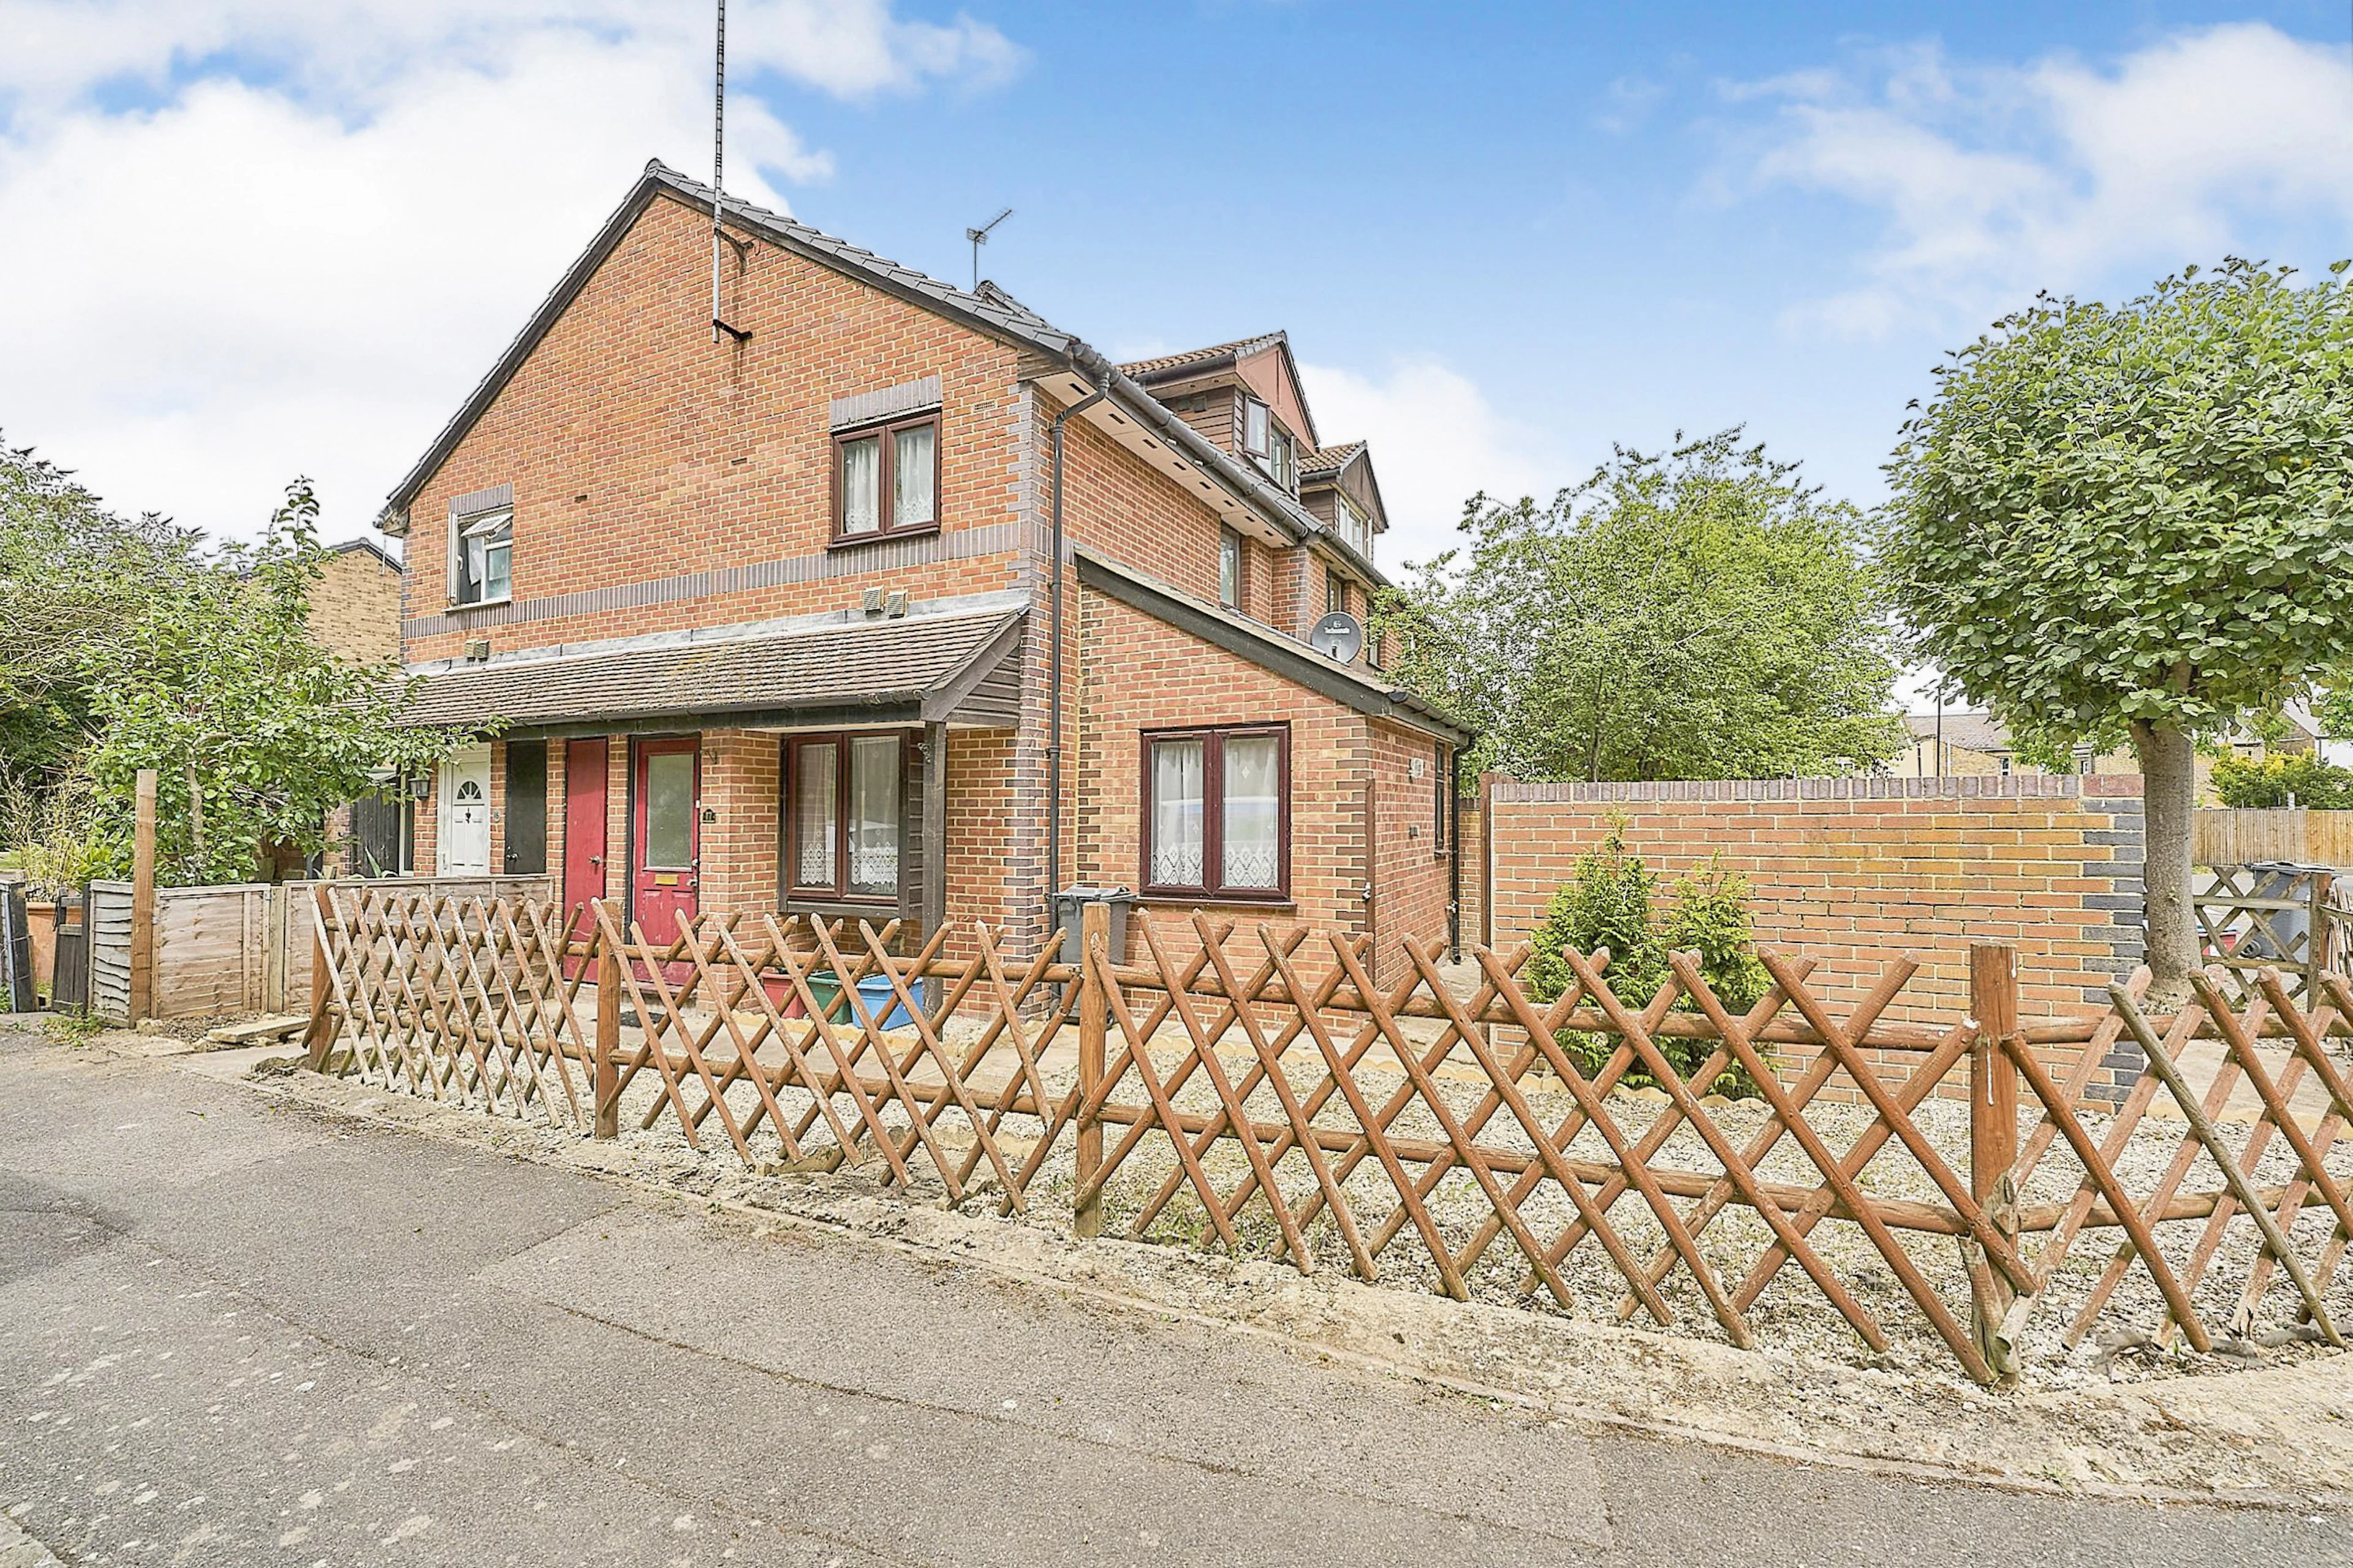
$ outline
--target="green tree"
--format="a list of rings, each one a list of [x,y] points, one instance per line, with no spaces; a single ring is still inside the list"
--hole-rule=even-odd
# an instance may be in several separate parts
[[[1470,541],[1419,569],[1377,609],[1375,626],[1393,637],[1392,670],[1400,680],[1486,737],[1484,761],[1523,777],[1602,780],[1704,779],[1853,772],[1895,752],[1905,738],[1888,701],[1898,667],[1857,510],[1823,495],[1733,429],[1651,456],[1623,448],[1582,485],[1558,493],[1548,505],[1472,499],[1461,525]]]
[[[158,879],[171,885],[268,879],[280,848],[306,855],[324,847],[324,814],[368,791],[376,769],[428,767],[459,738],[399,723],[408,691],[396,663],[363,667],[324,652],[308,636],[308,596],[324,561],[316,539],[317,503],[307,480],[296,480],[259,545],[228,547],[218,558],[165,582],[127,634],[90,646],[82,661],[99,737],[83,763],[104,858],[119,872],[129,866],[135,773],[151,767],[158,772]]]
[[[195,535],[152,514],[128,521],[111,512],[65,469],[0,441],[0,605],[5,605],[5,635],[0,635],[0,793],[25,796],[25,809],[34,810],[60,785],[96,730],[87,658],[91,648],[122,638],[164,584],[193,572]]]
[[[2282,807],[2293,805],[2318,810],[2353,810],[2353,770],[2332,764],[2307,752],[2244,759],[2228,755],[2216,759],[2211,774],[2213,786],[2223,805],[2233,807]]]
[[[2289,270],[2232,260],[2212,274],[2188,270],[2120,308],[2052,297],[2010,316],[1936,370],[1937,390],[1905,426],[1888,469],[1893,489],[1883,555],[1898,605],[1921,647],[1970,700],[1987,705],[2020,735],[2105,748],[2129,736],[2146,778],[2148,958],[2163,999],[2179,999],[2198,952],[2189,900],[2195,742],[2353,673],[2353,301],[2339,274],[2308,288],[2292,285]]]

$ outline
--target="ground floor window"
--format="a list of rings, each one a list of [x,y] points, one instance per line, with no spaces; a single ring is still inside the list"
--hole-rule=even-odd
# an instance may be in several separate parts
[[[1144,808],[1143,881],[1148,893],[1223,900],[1260,900],[1284,897],[1288,888],[1289,815],[1288,726],[1270,725],[1148,732],[1143,737]]]
[[[905,736],[898,732],[791,736],[785,742],[784,858],[788,889],[792,894],[888,901],[899,896]]]

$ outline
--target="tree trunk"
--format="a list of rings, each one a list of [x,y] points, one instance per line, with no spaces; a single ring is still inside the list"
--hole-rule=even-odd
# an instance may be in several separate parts
[[[186,764],[186,778],[189,793],[189,818],[190,853],[199,877],[204,876],[205,826],[203,792],[195,763],[192,760]]]
[[[2192,847],[2195,805],[2195,750],[2188,734],[2135,720],[2131,732],[2144,778],[2146,820],[2144,883],[2147,937],[2147,961],[2153,975],[2149,1004],[2168,1012],[2188,999],[2189,976],[2198,963],[2199,943],[2191,886]]]

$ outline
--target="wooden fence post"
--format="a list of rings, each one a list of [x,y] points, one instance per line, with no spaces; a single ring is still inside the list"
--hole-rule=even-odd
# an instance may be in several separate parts
[[[140,769],[136,774],[128,1020],[134,1024],[153,1015],[153,992],[157,772],[153,769]]]
[[[593,1073],[595,1108],[593,1135],[597,1140],[617,1140],[618,1133],[619,1070],[617,1058],[619,1042],[620,994],[623,983],[619,958],[606,941],[600,925],[594,939],[597,952],[597,998]]]
[[[324,883],[313,885],[313,935],[309,1024],[305,1037],[307,1045],[307,1065],[312,1071],[322,1071],[336,1032],[336,1021],[329,1007],[332,984],[329,947],[327,908],[332,896]]]
[[[1970,1194],[2005,1240],[2014,1240],[2018,1233],[2016,1194],[2011,1173],[2017,1159],[2018,1073],[2000,1043],[2019,1032],[2019,992],[2016,949],[2008,943],[1974,943],[1970,949],[1970,1012],[1977,1027],[1970,1058]],[[2015,1377],[2015,1357],[2001,1327],[2014,1301],[2014,1289],[2001,1271],[1991,1267],[1973,1243],[1964,1243],[1969,1260],[1973,1340],[1998,1379],[2007,1382]]]
[[[1108,1001],[1097,975],[1092,957],[1098,945],[1108,946],[1109,906],[1098,900],[1082,904],[1080,998],[1080,1029],[1078,1051],[1079,1089],[1082,1106],[1102,1083],[1106,1070]],[[1081,1189],[1087,1187],[1102,1166],[1104,1153],[1103,1123],[1099,1117],[1082,1114],[1076,1131],[1075,1180]],[[1073,1234],[1084,1239],[1099,1236],[1103,1227],[1102,1195],[1099,1191],[1073,1211]]]
[[[2322,993],[2322,976],[2336,967],[2336,956],[2332,951],[2334,929],[2330,914],[2334,878],[2329,872],[2318,872],[2310,877],[2303,997],[2307,1006],[2316,1005]]]

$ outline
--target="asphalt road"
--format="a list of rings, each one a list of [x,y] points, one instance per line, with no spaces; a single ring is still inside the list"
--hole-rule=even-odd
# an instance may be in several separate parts
[[[283,1105],[164,1062],[98,1056],[0,1028],[0,1506],[68,1563],[325,1564],[1428,1563],[2353,1563],[2353,1520],[2277,1511],[2069,1500],[1914,1481],[1561,1425],[1321,1362],[1310,1352],[1078,1299],[849,1237],[791,1230],[770,1237],[603,1182]]]

